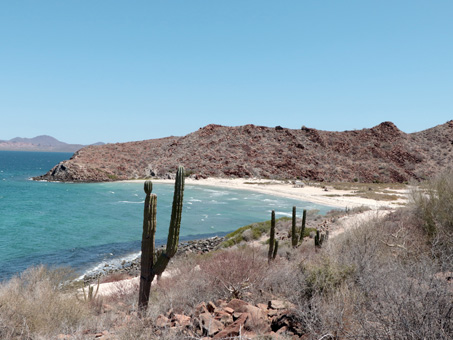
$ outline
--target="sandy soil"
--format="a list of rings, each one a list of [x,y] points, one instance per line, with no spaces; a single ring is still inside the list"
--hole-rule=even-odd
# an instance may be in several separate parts
[[[394,201],[379,201],[353,196],[343,196],[355,194],[352,190],[337,190],[332,188],[327,185],[327,191],[320,186],[312,186],[296,187],[291,183],[281,181],[253,179],[238,179],[210,178],[198,180],[187,178],[186,185],[200,185],[213,186],[232,189],[249,190],[262,193],[289,198],[340,208],[351,208],[363,206],[367,206],[373,209],[378,209],[383,207],[390,208],[394,208],[399,207],[407,201],[407,190],[399,190],[398,193],[402,197]],[[172,180],[152,180],[156,183],[172,183]],[[136,181],[125,181],[128,182],[138,182]]]

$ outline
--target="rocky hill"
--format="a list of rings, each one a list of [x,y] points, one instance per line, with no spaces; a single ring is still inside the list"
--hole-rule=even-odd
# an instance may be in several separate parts
[[[25,138],[17,137],[7,141],[3,140],[0,140],[0,150],[9,151],[33,151],[56,152],[74,152],[86,146],[78,144],[70,144],[62,142],[58,140],[53,137],[45,135],[41,135],[33,138]],[[104,143],[98,143],[95,145],[101,145]]]
[[[338,132],[323,131],[304,127],[300,129],[289,129],[278,126],[274,128],[251,125],[232,127],[209,125],[182,137],[171,137],[135,142],[89,146],[77,151],[72,158],[57,165],[46,174],[36,178],[40,180],[59,181],[92,182],[154,177],[171,178],[178,165],[183,165],[193,177],[251,177],[289,179],[301,178],[320,181],[402,182],[412,179],[420,180],[431,176],[453,164],[453,121],[419,132],[408,134],[401,131],[392,122],[385,122],[369,129]]]

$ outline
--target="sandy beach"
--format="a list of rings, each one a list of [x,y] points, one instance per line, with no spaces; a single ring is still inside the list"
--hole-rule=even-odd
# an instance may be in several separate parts
[[[368,206],[372,209],[389,208],[397,208],[406,203],[408,190],[394,190],[399,197],[396,201],[382,201],[355,196],[354,190],[337,190],[326,184],[325,188],[317,184],[298,187],[291,183],[283,181],[256,179],[243,179],[239,178],[235,179],[217,178],[198,179],[186,178],[186,185],[198,185],[213,186],[221,188],[248,190],[262,193],[277,196],[300,200],[334,207],[342,209],[364,206]],[[152,179],[153,183],[172,183],[172,180],[157,179],[157,180]],[[145,182],[142,180],[133,180],[125,182]]]

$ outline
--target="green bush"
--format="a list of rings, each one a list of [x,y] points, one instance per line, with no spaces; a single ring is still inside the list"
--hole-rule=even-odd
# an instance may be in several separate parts
[[[221,246],[227,248],[235,245],[245,240],[246,240],[243,233],[251,229],[251,233],[247,232],[247,236],[250,236],[253,240],[257,240],[264,234],[269,233],[270,229],[270,220],[251,224],[242,227],[226,235],[225,240]],[[276,220],[276,225],[280,221],[286,221],[292,219],[288,217],[282,217]]]
[[[432,244],[438,250],[452,254],[453,240],[453,171],[449,170],[441,174],[421,185],[420,188],[412,192],[412,198],[415,216],[417,217],[419,222],[429,237]]]

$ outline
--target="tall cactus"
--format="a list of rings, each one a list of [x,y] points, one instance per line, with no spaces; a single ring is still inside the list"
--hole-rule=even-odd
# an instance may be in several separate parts
[[[298,239],[296,229],[296,206],[293,206],[292,213],[292,224],[291,235],[292,247],[294,248],[296,247],[298,243]]]
[[[278,246],[279,244],[278,240],[275,240],[274,247],[273,251],[272,260],[275,260],[278,250]]]
[[[268,261],[269,263],[274,259],[276,255],[276,250],[274,255],[274,249],[279,246],[276,247],[275,232],[275,212],[276,211],[272,210],[271,215],[271,224],[270,235],[269,244]]]
[[[185,177],[184,173],[184,169],[181,165],[177,171],[170,224],[168,234],[166,250],[157,254],[155,250],[156,215],[157,199],[157,195],[151,194],[152,188],[152,181],[146,181],[144,185],[144,190],[146,194],[144,213],[142,244],[141,267],[141,272],[139,294],[139,307],[142,312],[147,309],[151,284],[155,276],[162,274],[170,260],[176,253],[179,241],[179,235],[182,211],[183,203],[184,181]]]
[[[300,235],[300,240],[302,243],[304,236],[306,224],[306,219],[307,211],[305,208],[303,211],[302,223]]]

